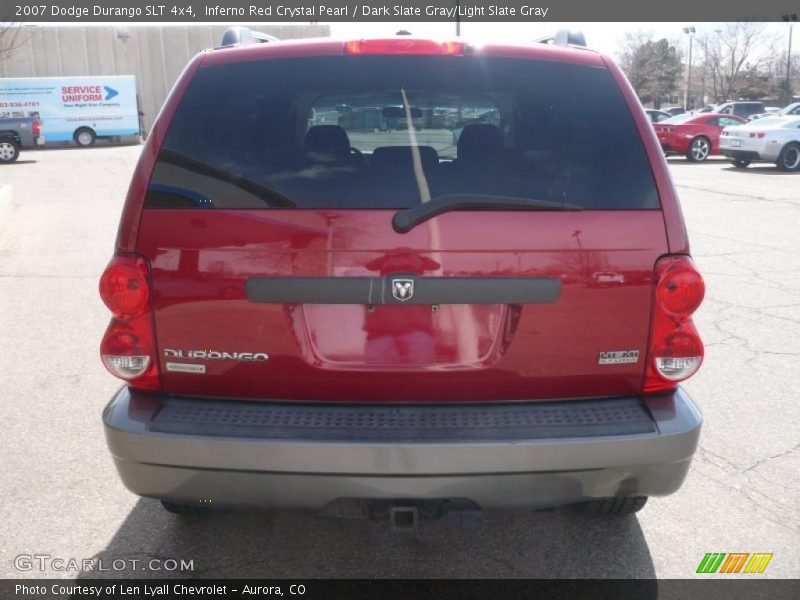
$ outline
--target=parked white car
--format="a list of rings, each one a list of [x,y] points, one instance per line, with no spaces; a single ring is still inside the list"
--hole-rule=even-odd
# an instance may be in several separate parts
[[[725,127],[720,136],[719,146],[720,152],[732,160],[735,167],[744,168],[755,160],[775,162],[779,169],[787,171],[800,171],[800,116],[776,116],[767,117],[741,125]]]
[[[767,112],[761,114],[753,115],[750,120],[755,120],[771,116],[800,116],[800,102],[796,102],[775,111],[770,111],[770,109],[775,107],[766,107]]]

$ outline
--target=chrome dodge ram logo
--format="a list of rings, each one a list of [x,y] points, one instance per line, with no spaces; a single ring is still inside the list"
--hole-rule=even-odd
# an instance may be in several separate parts
[[[410,279],[393,279],[391,283],[392,294],[395,299],[399,301],[406,301],[411,299],[414,294],[414,281]]]

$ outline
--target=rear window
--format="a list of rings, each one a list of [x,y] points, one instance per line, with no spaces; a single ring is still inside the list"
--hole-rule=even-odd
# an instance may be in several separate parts
[[[411,207],[425,198],[454,194],[521,197],[577,204],[587,209],[654,209],[660,204],[644,148],[627,105],[606,69],[553,62],[498,58],[435,56],[338,56],[258,61],[201,68],[189,86],[168,129],[148,191],[148,208],[256,208],[397,209]]]

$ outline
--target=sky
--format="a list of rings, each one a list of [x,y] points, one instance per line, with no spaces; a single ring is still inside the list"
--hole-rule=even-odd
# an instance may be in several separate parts
[[[664,23],[642,22],[567,23],[547,22],[530,22],[476,23],[461,23],[461,35],[476,42],[487,41],[529,42],[537,38],[554,33],[560,29],[571,29],[583,31],[589,47],[617,57],[626,32],[641,31],[651,31],[656,39],[665,38],[677,41],[682,39],[686,50],[688,40],[682,29],[687,26],[695,26],[698,37],[704,33],[713,33],[722,23],[692,23],[684,22]],[[416,36],[441,38],[455,36],[455,25],[451,23],[417,22],[388,22],[384,23],[342,22],[331,23],[321,22],[320,24],[329,25],[333,36],[350,38],[392,36],[399,30],[404,29]],[[41,24],[47,26],[116,26],[120,27],[141,26],[187,26],[187,23],[82,23],[71,22]],[[767,23],[764,31],[780,45],[788,42],[788,27],[782,23]],[[283,25],[292,23],[258,23],[265,25]],[[202,25],[224,25],[227,23],[203,23]]]

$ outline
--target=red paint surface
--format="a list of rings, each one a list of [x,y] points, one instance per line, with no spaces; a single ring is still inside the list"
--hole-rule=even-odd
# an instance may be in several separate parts
[[[137,249],[151,260],[156,331],[159,348],[194,349],[269,353],[268,363],[207,362],[206,375],[162,372],[166,390],[183,394],[316,400],[492,400],[637,394],[641,386],[650,315],[653,265],[666,249],[662,214],[658,211],[586,211],[581,213],[499,212],[445,214],[403,236],[390,227],[391,211],[235,210],[145,210]],[[423,305],[382,305],[371,311],[364,305],[287,305],[250,303],[245,296],[245,280],[255,276],[372,276],[409,271],[417,275],[502,277],[506,276],[557,277],[562,281],[561,297],[555,304],[509,305],[442,305],[437,312]],[[637,365],[597,365],[600,351],[638,349],[643,353]],[[430,247],[433,228],[440,241],[438,249]]]
[[[391,229],[391,210],[142,210],[145,191],[165,129],[193,72],[208,63],[341,53],[344,42],[327,40],[225,49],[201,55],[187,67],[156,122],[132,181],[117,241],[117,250],[138,252],[151,260],[156,337],[166,392],[221,397],[349,401],[469,401],[616,396],[641,392],[652,304],[654,263],[662,254],[689,252],[683,218],[658,140],[622,72],[611,62],[595,52],[537,44],[521,46],[492,45],[475,49],[476,54],[574,62],[608,68],[618,82],[638,128],[651,163],[662,205],[661,211],[508,212],[446,213],[402,236]],[[255,304],[245,298],[245,281],[252,276],[376,276],[395,272],[412,273],[421,276],[558,277],[562,284],[561,296],[555,304],[442,306],[435,312],[426,306],[311,305]],[[205,375],[165,372],[163,348],[268,353],[269,362],[208,361]],[[640,359],[636,364],[597,365],[600,351],[640,350]]]

